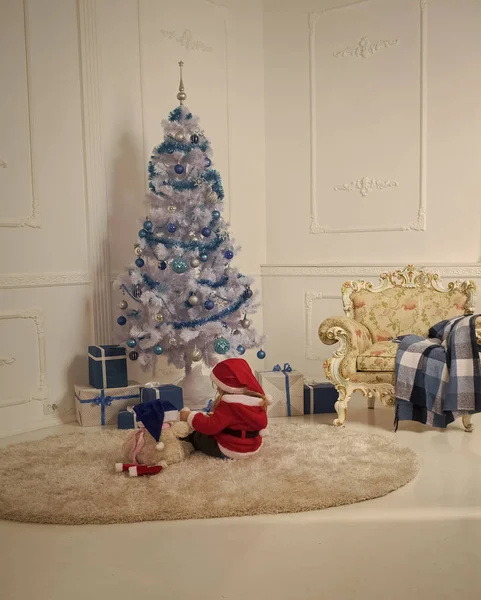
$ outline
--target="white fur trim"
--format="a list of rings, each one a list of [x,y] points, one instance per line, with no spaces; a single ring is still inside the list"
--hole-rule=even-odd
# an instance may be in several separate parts
[[[270,434],[269,433],[268,428],[266,428],[259,431],[259,435],[262,437],[265,437]]]
[[[137,467],[135,466],[131,467],[130,466],[128,471],[130,477],[136,477],[138,476]]]
[[[234,403],[241,404],[247,406],[259,406],[263,404],[263,399],[257,397],[240,394],[236,395],[235,393],[230,395],[224,395],[221,401],[228,403]]]
[[[123,463],[115,463],[115,471],[118,473],[122,473],[123,471]]]
[[[211,380],[221,389],[231,394],[241,394],[245,392],[247,388],[246,387],[238,388],[234,388],[227,385],[222,382],[215,376],[213,372],[212,372],[210,376]]]
[[[192,422],[196,414],[200,414],[198,413],[202,411],[191,411],[188,416],[187,418],[187,422],[193,429],[193,425]]]
[[[248,458],[257,454],[262,446],[259,447],[256,451],[250,452],[237,452],[230,450],[227,449],[219,444],[218,446],[221,451],[226,457],[234,459],[243,459]]]
[[[165,444],[163,442],[159,441],[156,445],[156,449],[159,450],[163,450],[165,448]]]

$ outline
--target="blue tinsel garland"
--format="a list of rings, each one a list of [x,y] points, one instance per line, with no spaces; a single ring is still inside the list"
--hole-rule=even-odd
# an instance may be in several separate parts
[[[210,322],[214,322],[218,321],[231,314],[237,311],[248,299],[245,293],[239,298],[229,307],[225,309],[218,314],[189,321],[185,321],[172,324],[173,328],[177,330],[187,328],[192,328],[200,326]]]
[[[224,275],[219,280],[215,282],[205,279],[199,279],[198,282],[199,285],[205,285],[213,289],[215,289],[221,287],[227,283],[229,278],[227,277],[229,276]]]
[[[180,121],[182,116],[182,110],[180,106],[179,106],[170,112],[168,117],[169,121],[173,122],[174,121]]]
[[[157,244],[163,244],[165,248],[171,249],[175,247],[184,249],[185,250],[198,250],[202,253],[204,251],[214,251],[224,242],[224,237],[216,236],[214,240],[208,243],[201,243],[197,241],[181,242],[183,241],[169,238],[159,237],[154,234],[149,232],[145,238],[150,247]]]
[[[171,154],[176,151],[181,152],[188,153],[197,148],[205,152],[209,149],[209,142],[205,140],[199,144],[199,143],[194,144],[186,142],[180,142],[172,138],[167,138],[165,141],[153,149],[158,155],[165,154]],[[157,157],[153,156],[151,157],[154,159]]]

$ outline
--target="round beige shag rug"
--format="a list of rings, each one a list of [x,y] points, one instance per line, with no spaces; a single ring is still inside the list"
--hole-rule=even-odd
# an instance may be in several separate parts
[[[158,475],[133,478],[114,472],[114,463],[121,460],[120,447],[128,432],[113,430],[68,434],[10,446],[0,451],[0,518],[26,522],[61,524],[100,524],[163,520],[194,519],[280,513],[294,513],[354,503],[382,496],[408,483],[418,472],[418,461],[414,452],[396,443],[394,437],[354,431],[325,425],[287,423],[271,425],[260,455],[244,461],[224,461],[195,454],[186,461],[169,467]]]

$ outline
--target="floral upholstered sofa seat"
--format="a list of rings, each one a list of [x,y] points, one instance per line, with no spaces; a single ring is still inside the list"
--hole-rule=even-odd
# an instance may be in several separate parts
[[[346,418],[347,403],[354,391],[360,391],[367,396],[372,407],[376,398],[391,407],[394,403],[395,363],[398,344],[390,340],[402,335],[412,334],[427,337],[431,327],[440,321],[474,312],[476,288],[473,281],[456,281],[444,286],[436,274],[409,265],[403,269],[381,274],[378,287],[367,281],[348,281],[342,287],[342,299],[345,316],[327,318],[319,327],[319,337],[324,344],[340,343],[332,358],[326,360],[324,366],[327,377],[334,384],[340,394],[336,409],[339,415],[334,424],[342,425]],[[477,328],[479,340],[481,336],[480,322]]]

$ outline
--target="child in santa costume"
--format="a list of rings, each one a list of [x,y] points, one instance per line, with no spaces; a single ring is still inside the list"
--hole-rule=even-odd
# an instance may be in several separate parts
[[[187,439],[197,450],[212,457],[237,459],[250,457],[258,453],[262,444],[262,436],[268,426],[267,412],[268,400],[262,388],[253,374],[247,362],[240,358],[230,358],[216,365],[211,374],[212,381],[216,384],[218,392],[213,407],[213,412],[207,415],[201,412],[193,412],[186,408],[181,411],[180,419],[189,423],[194,430]]]

